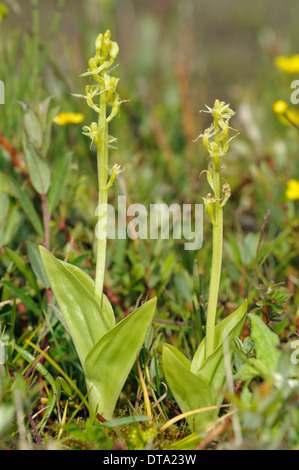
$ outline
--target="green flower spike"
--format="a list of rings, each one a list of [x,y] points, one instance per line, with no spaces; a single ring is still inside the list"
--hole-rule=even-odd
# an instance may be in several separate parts
[[[108,183],[108,149],[117,139],[108,135],[108,125],[119,112],[120,106],[123,102],[120,98],[117,92],[117,86],[119,82],[119,78],[110,75],[109,70],[114,63],[119,51],[117,43],[111,40],[111,34],[108,29],[104,34],[100,34],[96,39],[95,44],[96,54],[88,62],[89,67],[87,72],[80,76],[92,77],[97,83],[85,87],[85,95],[73,95],[85,99],[87,103],[98,115],[98,123],[93,122],[90,126],[83,126],[83,134],[91,138],[91,144],[95,143],[97,150],[99,197],[98,203],[101,208],[101,230],[107,231],[107,222],[103,223],[103,217],[107,220],[108,189],[113,185]],[[107,236],[105,231],[98,239],[96,275],[95,283],[97,295],[101,298],[103,293],[104,275],[104,271],[106,259],[106,244]],[[118,173],[113,173],[115,178]],[[107,113],[109,107],[111,112]]]
[[[96,277],[94,281],[83,271],[77,267],[59,260],[41,246],[40,251],[45,269],[63,318],[64,323],[74,343],[85,377],[90,407],[93,412],[101,415],[107,420],[111,420],[120,393],[142,346],[156,309],[156,299],[151,299],[116,324],[113,309],[103,290],[106,252],[107,222],[100,236],[97,241]],[[97,148],[100,220],[104,217],[107,221],[107,212],[108,190],[113,184],[117,176],[123,169],[116,163],[109,171],[108,162],[108,149],[117,139],[108,135],[108,124],[118,112],[122,102],[116,91],[119,79],[109,75],[109,70],[118,54],[119,49],[117,43],[112,41],[110,31],[106,31],[104,35],[100,34],[95,41],[96,55],[89,60],[89,71],[83,75],[96,80],[95,84],[86,86],[84,95],[74,95],[86,100],[87,104],[98,114],[98,121],[83,127],[83,134],[90,138]],[[107,107],[112,108],[107,118]]]
[[[169,388],[183,413],[198,409],[220,406],[222,400],[221,390],[225,383],[225,369],[223,345],[227,338],[231,342],[233,338],[241,335],[245,319],[247,307],[246,299],[237,310],[216,324],[216,317],[222,258],[223,228],[223,208],[229,199],[231,192],[229,184],[225,183],[221,189],[220,183],[221,159],[224,158],[229,148],[229,144],[233,137],[229,138],[229,121],[235,113],[223,102],[216,100],[213,108],[207,107],[207,112],[213,116],[213,124],[200,136],[211,158],[208,169],[202,172],[207,174],[207,179],[213,193],[203,198],[206,210],[213,227],[213,250],[206,327],[206,335],[200,344],[191,362],[178,350],[172,346],[166,344],[163,346],[162,359],[163,370]],[[206,428],[217,418],[218,409],[195,414],[187,419],[191,428],[198,432]]]

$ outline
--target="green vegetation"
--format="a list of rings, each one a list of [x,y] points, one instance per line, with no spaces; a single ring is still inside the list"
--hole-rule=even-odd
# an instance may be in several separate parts
[[[71,8],[66,0],[49,1],[33,0],[21,4],[9,1],[0,3],[0,79],[5,85],[5,104],[0,106],[0,449],[192,450],[209,449],[299,449],[299,416],[298,203],[299,199],[298,144],[299,113],[295,83],[299,73],[297,42],[298,0],[250,3],[235,11],[232,1],[213,0],[215,8],[192,0],[185,9],[182,1],[149,3],[132,0],[86,0]],[[128,236],[121,239],[108,237],[110,204],[120,219],[118,196],[126,196],[126,205],[141,204],[149,210],[151,204],[204,204],[203,245],[199,250],[185,250],[183,238],[136,238],[139,227],[128,213]],[[105,235],[97,240],[96,227]],[[192,224],[199,222],[192,210]],[[206,104],[208,113],[198,113]]]

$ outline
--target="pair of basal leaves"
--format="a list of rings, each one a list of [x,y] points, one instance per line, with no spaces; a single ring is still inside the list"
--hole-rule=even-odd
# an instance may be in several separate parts
[[[138,352],[142,346],[156,309],[156,298],[150,300],[116,324],[113,309],[107,297],[103,294],[102,303],[95,293],[95,283],[86,273],[76,266],[59,260],[41,246],[40,252],[45,269],[62,315],[61,320],[71,336],[78,354],[86,380],[89,402],[93,409],[108,419],[112,419],[115,406],[121,391],[137,357]],[[170,389],[182,412],[213,406],[220,404],[223,398],[219,392],[225,383],[225,372],[223,344],[227,337],[230,341],[241,335],[247,310],[246,300],[238,309],[215,326],[214,352],[206,359],[206,338],[201,342],[191,362],[179,350],[168,344],[163,344],[162,365],[165,378]],[[210,424],[217,417],[218,409],[193,415],[187,420],[192,428],[198,431]]]

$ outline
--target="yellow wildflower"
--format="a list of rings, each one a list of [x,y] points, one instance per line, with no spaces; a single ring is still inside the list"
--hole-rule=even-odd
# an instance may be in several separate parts
[[[281,100],[277,100],[273,105],[273,109],[274,113],[279,115],[283,114],[287,111],[288,107],[288,105],[285,101]]]
[[[295,74],[299,73],[299,53],[298,55],[294,55],[290,57],[280,56],[276,57],[274,62],[275,64],[278,68],[286,73],[291,74]]]
[[[286,117],[289,122],[290,123],[294,125],[295,127],[299,128],[299,112],[298,110],[294,108],[291,108],[286,111]]]
[[[299,199],[299,180],[293,179],[291,179],[287,181],[286,197],[291,200],[294,200]]]
[[[299,112],[297,109],[293,108],[289,108],[287,103],[286,102],[282,100],[278,100],[272,106],[274,113],[278,115],[281,122],[285,125],[292,125],[299,129]]]
[[[3,18],[4,19],[8,14],[8,8],[2,3],[0,3],[0,24]]]
[[[60,112],[53,120],[53,122],[61,126],[69,124],[78,124],[82,122],[84,118],[84,115],[80,113],[64,112]]]

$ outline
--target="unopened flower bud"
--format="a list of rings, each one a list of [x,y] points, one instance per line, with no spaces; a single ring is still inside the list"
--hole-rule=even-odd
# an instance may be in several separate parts
[[[212,125],[201,135],[204,144],[208,151],[210,155],[214,160],[215,165],[218,167],[220,166],[220,158],[226,154],[228,150],[230,141],[233,139],[229,137],[229,121],[235,113],[229,107],[229,105],[222,102],[218,100],[215,100],[214,106],[215,107],[211,108],[207,106],[207,111],[204,111],[212,114],[214,121]]]
[[[222,188],[222,193],[223,191],[224,196],[220,205],[220,207],[223,207],[226,203],[230,197],[231,195],[231,188],[229,184],[230,183],[225,183]]]

